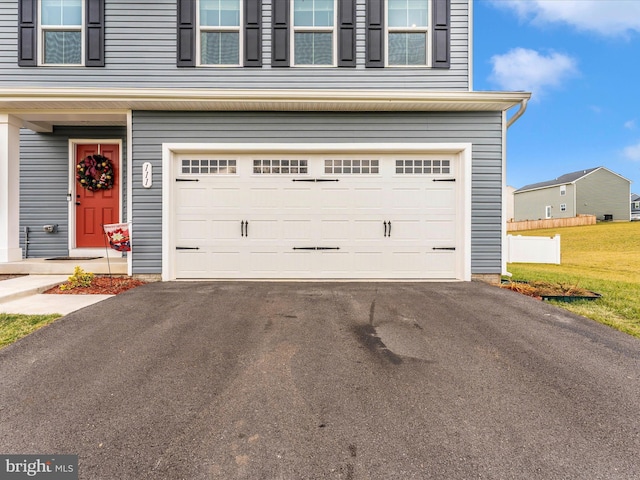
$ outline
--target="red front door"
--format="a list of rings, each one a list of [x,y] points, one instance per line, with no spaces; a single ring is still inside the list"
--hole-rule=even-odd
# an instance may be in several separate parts
[[[113,165],[114,173],[114,184],[112,189],[92,191],[85,189],[76,179],[76,248],[104,247],[105,243],[102,225],[119,222],[119,184],[120,180],[118,168],[119,164],[119,144],[84,144],[76,146],[76,165],[89,155],[99,154],[109,159]]]

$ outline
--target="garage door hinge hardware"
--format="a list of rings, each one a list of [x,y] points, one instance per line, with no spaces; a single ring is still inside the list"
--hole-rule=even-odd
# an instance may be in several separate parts
[[[291,181],[296,182],[311,182],[315,183],[320,182],[337,182],[340,180],[338,179],[294,179]]]
[[[176,178],[176,182],[197,182],[200,180],[198,179],[192,179]]]
[[[391,237],[391,221],[385,221],[383,222],[384,226],[384,236],[387,237]],[[387,232],[387,228],[388,226],[388,230]]]
[[[199,250],[199,247],[182,247],[178,246],[177,245],[176,250]]]
[[[241,236],[244,237],[248,237],[248,226],[249,222],[247,221],[241,221]]]
[[[433,250],[446,250],[455,251],[456,249],[456,247],[433,247]]]
[[[433,182],[455,182],[456,180],[455,178],[452,178],[448,179],[433,179]]]
[[[293,250],[317,250],[315,251],[322,250],[340,250],[340,247],[293,247]]]

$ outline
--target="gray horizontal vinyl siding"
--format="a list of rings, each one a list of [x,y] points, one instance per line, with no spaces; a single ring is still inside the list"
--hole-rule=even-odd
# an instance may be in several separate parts
[[[451,0],[451,69],[411,68],[365,68],[365,0],[357,0],[356,52],[357,68],[310,68],[300,67],[271,68],[271,0],[263,0],[262,50],[263,68],[176,68],[176,0],[106,0],[105,21],[105,66],[88,68],[80,67],[17,67],[17,25],[18,19],[17,0],[3,0],[0,4],[0,86],[115,87],[184,88],[264,88],[288,89],[329,88],[380,89],[391,88],[414,89],[469,90],[469,8],[467,0]]]
[[[628,221],[630,218],[630,182],[623,178],[604,169],[600,169],[576,181],[576,200],[578,213],[595,215],[598,220],[603,220],[605,215],[613,215],[613,221]]]
[[[410,142],[464,142],[473,144],[472,187],[472,273],[501,273],[501,202],[502,168],[501,113],[268,113],[234,112],[230,113],[202,112],[133,112],[133,192],[132,207],[135,242],[133,268],[135,274],[161,273],[162,192],[161,187],[162,155],[161,144],[166,143],[279,142],[329,142],[333,143]],[[153,187],[149,189],[141,188],[141,170],[143,162],[151,162],[154,167]]]
[[[68,226],[69,206],[67,195],[69,191],[69,139],[120,139],[122,143],[123,167],[126,151],[126,132],[124,128],[110,127],[65,127],[56,129],[52,134],[36,133],[26,129],[21,130],[20,147],[20,244],[23,249],[23,254],[31,258],[42,258],[69,255],[68,242],[69,230]],[[43,226],[50,224],[58,225],[56,233],[44,233]],[[25,250],[25,227],[29,227],[29,244]],[[126,168],[122,168],[123,185],[126,185]],[[127,200],[123,197],[123,211]]]
[[[514,194],[514,216],[516,221],[533,220],[546,219],[546,206],[551,206],[551,218],[568,218],[576,216],[574,191],[576,186],[572,184],[566,184],[566,195],[560,195],[560,185],[540,189],[522,192]],[[566,211],[562,212],[561,205],[566,204]]]

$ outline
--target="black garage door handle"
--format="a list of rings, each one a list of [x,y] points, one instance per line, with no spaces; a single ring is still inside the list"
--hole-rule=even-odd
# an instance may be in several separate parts
[[[391,221],[385,221],[383,222],[384,226],[384,236],[387,237],[391,237]],[[388,231],[387,229],[388,227]]]

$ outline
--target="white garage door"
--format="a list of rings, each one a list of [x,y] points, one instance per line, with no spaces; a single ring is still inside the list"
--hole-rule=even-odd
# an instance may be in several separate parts
[[[253,155],[178,155],[174,161],[175,185],[172,251],[176,278],[234,278],[403,279],[450,279],[461,278],[457,190],[460,182],[456,182],[457,158],[452,155],[393,156]]]

